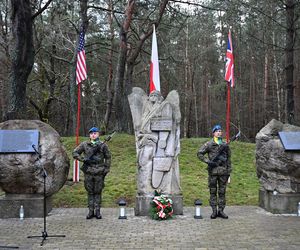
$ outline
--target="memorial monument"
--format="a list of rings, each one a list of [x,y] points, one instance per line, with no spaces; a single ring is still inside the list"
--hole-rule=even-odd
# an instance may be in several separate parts
[[[137,161],[138,172],[137,177],[137,190],[135,214],[144,216],[149,214],[150,203],[153,198],[155,189],[159,191],[163,194],[168,195],[173,201],[174,214],[183,214],[183,202],[180,181],[178,156],[180,151],[180,121],[181,117],[179,105],[179,97],[177,91],[174,90],[169,93],[165,100],[164,100],[159,91],[154,91],[148,96],[141,88],[135,87],[132,92],[128,97],[132,115],[136,141]]]
[[[277,120],[273,119],[263,128],[259,132],[256,136],[256,162],[257,174],[261,186],[259,192],[259,205],[266,210],[273,213],[285,214],[296,213],[297,211],[298,202],[300,202],[300,127],[295,126],[288,124],[284,124]]]
[[[64,147],[61,142],[59,134],[49,125],[37,120],[10,120],[0,124],[0,187],[6,193],[0,197],[0,218],[19,217],[19,206],[23,205],[25,212],[25,217],[43,217],[43,200],[44,186],[43,169],[47,174],[45,183],[47,202],[47,213],[51,210],[52,206],[51,201],[51,196],[55,193],[59,191],[66,181],[69,173],[69,159]]]

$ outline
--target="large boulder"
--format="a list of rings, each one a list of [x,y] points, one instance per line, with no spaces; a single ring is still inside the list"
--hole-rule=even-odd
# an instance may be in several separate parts
[[[69,173],[69,159],[65,149],[60,140],[59,134],[49,125],[37,120],[10,120],[0,124],[0,129],[5,130],[39,130],[39,147],[41,155],[40,161],[35,153],[10,153],[0,154],[0,187],[8,194],[43,194],[43,168],[45,169],[47,174],[46,181],[46,193],[48,197],[59,191],[66,181]]]
[[[300,151],[285,151],[279,137],[278,132],[300,132],[300,127],[295,126],[288,124],[284,124],[277,120],[273,119],[263,128],[259,132],[256,136],[256,163],[257,173],[262,189],[269,191],[275,191],[282,194],[295,193],[300,193]]]

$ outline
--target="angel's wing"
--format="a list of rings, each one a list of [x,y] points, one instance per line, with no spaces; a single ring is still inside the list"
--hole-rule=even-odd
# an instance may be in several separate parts
[[[148,101],[148,97],[144,91],[144,90],[138,87],[134,87],[132,90],[132,92],[129,96],[128,94],[128,99],[130,107],[133,120],[134,130],[137,131],[140,129],[142,118],[144,106],[147,101]]]
[[[173,115],[176,122],[176,123],[180,123],[181,118],[180,105],[179,96],[177,91],[176,90],[172,90],[168,95],[165,100],[171,104],[173,109]]]

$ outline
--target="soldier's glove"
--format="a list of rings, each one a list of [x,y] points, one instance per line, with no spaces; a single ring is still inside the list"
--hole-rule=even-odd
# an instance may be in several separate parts
[[[215,162],[211,161],[208,162],[208,167],[211,169],[216,167],[219,165]]]

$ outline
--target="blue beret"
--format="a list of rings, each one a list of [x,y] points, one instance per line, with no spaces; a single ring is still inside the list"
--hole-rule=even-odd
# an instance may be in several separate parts
[[[98,132],[100,132],[99,128],[95,127],[91,127],[93,128],[90,128],[89,133]]]
[[[222,129],[221,125],[218,124],[214,126],[212,130],[212,134],[213,133],[218,130],[222,130]]]

